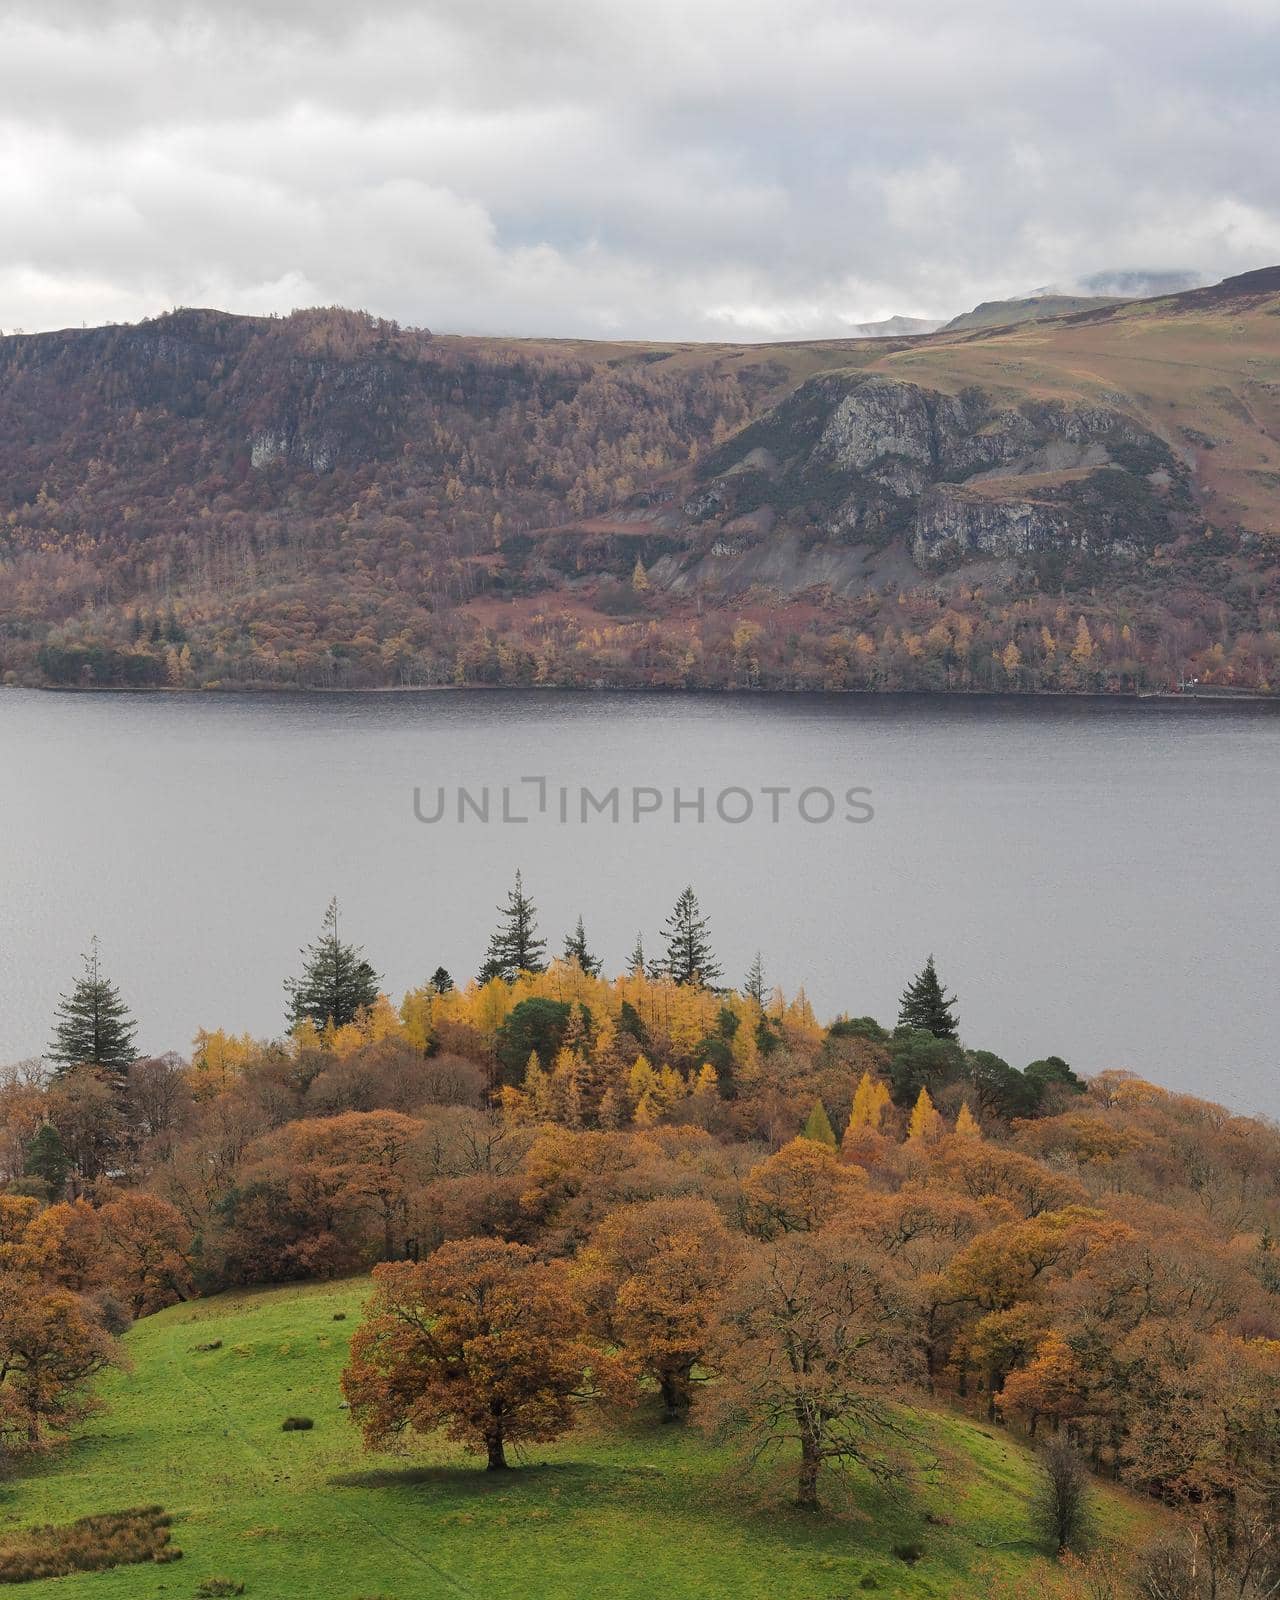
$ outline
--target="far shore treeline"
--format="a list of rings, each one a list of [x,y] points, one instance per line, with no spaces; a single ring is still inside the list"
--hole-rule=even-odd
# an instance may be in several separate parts
[[[625,972],[606,979],[581,916],[553,954],[518,874],[477,975],[457,980],[442,966],[394,1005],[333,904],[285,989],[287,1034],[276,1040],[202,1028],[189,1059],[138,1055],[138,1028],[95,940],[53,1023],[47,1061],[8,1069],[0,1083],[0,1438],[12,1461],[60,1446],[97,1407],[95,1375],[123,1359],[120,1337],[135,1318],[225,1288],[372,1272],[372,1292],[341,1378],[350,1417],[372,1449],[441,1432],[501,1471],[515,1445],[558,1438],[585,1415],[690,1422],[784,1467],[798,1503],[817,1509],[842,1472],[855,1499],[868,1474],[909,1487],[921,1466],[912,1417],[922,1407],[954,1406],[1053,1446],[1045,1453],[1046,1537],[1058,1553],[1082,1545],[1090,1473],[1116,1478],[1183,1512],[1190,1533],[1171,1532],[1149,1559],[1173,1570],[1189,1549],[1215,1549],[1224,1565],[1265,1558],[1280,1492],[1280,1130],[1115,1070],[1085,1080],[1053,1053],[1019,1068],[962,1039],[961,1012],[930,957],[906,983],[893,1026],[852,1014],[821,1024],[804,996],[773,989],[759,955],[736,988],[724,982],[711,927],[692,888],[683,890],[652,949],[639,936]]]

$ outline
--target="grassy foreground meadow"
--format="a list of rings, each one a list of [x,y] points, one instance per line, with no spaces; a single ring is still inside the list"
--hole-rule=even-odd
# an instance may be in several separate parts
[[[899,1502],[872,1484],[857,1484],[857,1507],[807,1516],[787,1504],[789,1485],[764,1474],[741,1478],[734,1457],[709,1445],[697,1428],[665,1427],[648,1405],[607,1433],[585,1426],[557,1445],[536,1447],[511,1474],[487,1475],[478,1460],[443,1442],[415,1446],[406,1457],[367,1455],[339,1400],[338,1378],[369,1284],[356,1280],[233,1293],[173,1307],[138,1323],[126,1340],[134,1371],[114,1374],[101,1386],[108,1408],[70,1443],[0,1485],[0,1535],[130,1505],[159,1502],[172,1514],[182,1561],[32,1582],[16,1590],[32,1600],[123,1600],[190,1595],[214,1574],[244,1583],[246,1595],[283,1600],[413,1600],[420,1596],[524,1595],[539,1600],[666,1595],[772,1600],[829,1600],[866,1593],[916,1597],[1031,1594],[1054,1577],[1030,1530],[1033,1457],[1012,1435],[951,1413],[930,1413],[920,1420],[927,1456],[919,1495]],[[1146,1536],[1155,1512],[1140,1500],[1102,1486],[1095,1490],[1102,1537],[1125,1544]],[[297,1414],[315,1419],[312,1431],[282,1432],[280,1423]],[[893,1553],[913,1543],[923,1551],[914,1562]]]

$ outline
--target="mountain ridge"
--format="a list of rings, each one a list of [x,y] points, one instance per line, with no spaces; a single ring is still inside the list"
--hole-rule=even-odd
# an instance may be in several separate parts
[[[488,338],[438,334],[335,308],[260,319],[187,308],[141,324],[0,337],[0,671],[8,682],[298,685],[514,681],[749,687],[1153,688],[1191,672],[1268,691],[1276,677],[1274,534],[1280,518],[1280,266],[1155,299],[1110,302],[1035,322],[919,335],[742,345]],[[1058,635],[1082,616],[1097,621],[1098,655],[1067,672]],[[946,648],[900,647],[937,610],[955,613]]]

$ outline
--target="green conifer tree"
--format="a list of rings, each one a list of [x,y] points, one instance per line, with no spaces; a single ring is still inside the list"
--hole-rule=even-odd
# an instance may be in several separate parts
[[[679,985],[693,984],[710,985],[721,975],[721,969],[714,959],[710,942],[708,924],[701,914],[697,898],[691,886],[687,886],[678,899],[664,926],[663,937],[666,944],[665,969]]]
[[[28,1149],[24,1169],[26,1175],[42,1179],[48,1187],[50,1195],[54,1200],[62,1194],[71,1163],[59,1134],[53,1124],[46,1122],[37,1131]]]
[[[926,1031],[941,1039],[957,1040],[958,1035],[958,1021],[954,1011],[956,996],[947,996],[935,970],[934,957],[930,954],[924,968],[908,985],[901,998],[898,1023],[900,1027]]]
[[[84,972],[69,995],[61,998],[54,1026],[54,1038],[45,1053],[60,1066],[61,1072],[78,1065],[88,1065],[120,1075],[138,1055],[135,1045],[136,1025],[117,988],[109,982],[101,970],[99,942],[95,934],[84,957]]]
[[[498,908],[502,920],[492,936],[479,977],[481,984],[497,977],[512,983],[521,971],[539,973],[545,970],[545,940],[538,937],[535,905],[524,893],[521,872],[517,870],[513,889],[509,894],[506,906]]]
[[[589,976],[599,976],[602,963],[590,953],[587,945],[583,920],[580,914],[574,931],[565,937],[563,954],[566,961],[577,961],[583,972]]]
[[[335,897],[328,906],[320,936],[316,942],[303,951],[304,966],[301,978],[286,980],[285,988],[289,998],[289,1020],[292,1028],[307,1020],[322,1031],[330,1022],[337,1028],[352,1023],[360,1011],[373,1005],[378,996],[380,979],[364,956],[362,949],[342,942],[339,931],[339,905]]]
[[[432,975],[429,981],[429,986],[436,994],[441,995],[453,990],[455,986],[452,978],[448,971],[443,966],[439,966]]]
[[[801,1131],[801,1137],[823,1144],[833,1149],[837,1146],[835,1133],[824,1105],[821,1100],[816,1100]]]
[[[744,981],[743,994],[757,1003],[763,1011],[767,995],[761,952],[757,951]]]

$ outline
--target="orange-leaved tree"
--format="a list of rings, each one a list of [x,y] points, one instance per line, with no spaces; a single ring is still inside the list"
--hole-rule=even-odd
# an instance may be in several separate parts
[[[797,1137],[751,1170],[743,1186],[747,1227],[763,1237],[772,1237],[781,1232],[809,1232],[821,1227],[867,1185],[866,1173],[860,1168],[841,1163],[832,1149],[812,1139]]]
[[[702,1199],[673,1197],[622,1206],[597,1227],[579,1261],[579,1273],[601,1334],[619,1347],[659,1385],[667,1421],[682,1421],[691,1403],[694,1368],[703,1362],[718,1309],[741,1254],[741,1241],[728,1231],[714,1205]]]
[[[375,1290],[342,1377],[342,1389],[369,1448],[384,1444],[407,1429],[426,1434],[443,1428],[450,1439],[486,1453],[488,1471],[507,1468],[506,1445],[554,1439],[572,1427],[574,1400],[605,1394],[620,1401],[629,1398],[631,1383],[625,1366],[590,1339],[585,1310],[563,1262],[540,1262],[528,1247],[491,1240],[471,1239],[446,1243],[424,1262],[384,1264],[374,1269]]]
[[[13,1449],[38,1449],[49,1443],[49,1435],[63,1433],[98,1407],[87,1388],[88,1380],[107,1364],[120,1364],[121,1356],[115,1341],[94,1321],[84,1300],[67,1290],[51,1288],[25,1273],[7,1272],[0,1276],[0,1439]]]
[[[903,1471],[904,1454],[894,1448],[894,1436],[903,1432],[899,1404],[919,1366],[916,1303],[910,1284],[893,1261],[853,1234],[830,1231],[792,1234],[757,1249],[726,1300],[712,1353],[720,1379],[709,1396],[707,1414],[746,1438],[754,1458],[786,1446],[798,1450],[797,1503],[805,1508],[817,1508],[819,1471],[823,1464],[857,1464],[878,1477]]]

